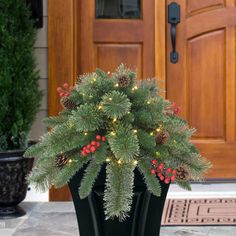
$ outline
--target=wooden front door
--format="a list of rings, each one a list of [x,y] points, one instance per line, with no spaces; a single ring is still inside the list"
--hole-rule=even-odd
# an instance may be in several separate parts
[[[212,161],[214,166],[207,178],[236,178],[236,146],[235,142],[236,136],[236,98],[235,65],[236,60],[235,49],[235,29],[236,17],[235,0],[174,0],[181,6],[181,21],[177,28],[177,44],[176,48],[179,54],[179,61],[175,64],[170,63],[170,56],[171,46],[169,25],[167,21],[167,7],[171,0],[153,0],[141,1],[141,7],[131,5],[138,4],[138,0],[128,0],[122,1],[112,0],[66,0],[49,0],[49,115],[55,115],[60,110],[59,99],[56,95],[56,88],[65,82],[74,83],[76,75],[93,71],[97,66],[107,71],[113,71],[121,61],[138,70],[139,78],[155,77],[163,81],[162,85],[166,90],[165,96],[169,99],[178,103],[182,108],[182,116],[188,120],[192,126],[198,129],[193,141],[200,149],[203,155]],[[67,200],[71,198],[67,188],[60,190],[51,189],[50,194],[50,200]],[[118,12],[115,5],[120,2],[126,3]],[[103,3],[103,9],[99,9],[97,2]],[[133,11],[129,12],[130,6]]]
[[[123,5],[117,0],[111,1],[103,0],[101,1],[79,1],[78,9],[83,9],[80,13],[81,24],[79,25],[80,29],[80,38],[78,46],[80,60],[78,62],[79,73],[81,74],[94,71],[98,67],[106,71],[113,71],[119,64],[123,62],[131,66],[138,71],[139,78],[146,77],[153,77],[155,73],[154,30],[154,17],[155,13],[154,9],[154,0],[145,1],[142,6],[137,3],[140,1],[124,1]]]
[[[181,8],[181,21],[177,28],[177,46],[176,48],[179,53],[179,61],[176,65],[171,63],[167,57],[167,97],[171,100],[175,101],[181,106],[183,111],[182,116],[188,120],[191,126],[196,127],[197,132],[192,141],[200,148],[202,155],[209,159],[213,163],[213,167],[207,176],[210,178],[236,178],[236,83],[235,78],[236,56],[235,52],[236,34],[236,13],[235,0],[178,0],[177,2]],[[167,32],[168,50],[167,55],[169,58],[169,53],[171,49],[170,37],[168,28]],[[168,3],[172,2],[168,0]]]

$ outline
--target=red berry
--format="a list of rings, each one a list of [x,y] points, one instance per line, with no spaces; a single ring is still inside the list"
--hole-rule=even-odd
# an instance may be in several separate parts
[[[96,141],[92,141],[91,144],[92,146],[96,146],[97,144],[97,142]]]
[[[89,149],[90,147],[91,149],[91,144],[88,144],[86,147]]]
[[[99,135],[97,135],[96,138],[97,140],[101,140],[101,136]]]
[[[96,147],[100,147],[101,146],[100,142],[96,142]]]
[[[150,170],[152,171],[150,171],[152,175],[155,175],[156,173],[157,172],[153,169]]]
[[[96,149],[93,145],[90,149],[90,150],[93,154],[96,150]]]
[[[62,88],[60,87],[58,87],[57,90],[57,92],[62,92]]]
[[[151,161],[152,165],[156,165],[157,164],[157,160],[154,159]]]
[[[171,176],[171,181],[175,181],[176,176],[175,178],[175,176]]]
[[[164,183],[169,184],[170,182],[170,178],[166,178],[164,181]]]
[[[158,165],[158,169],[160,170],[164,169],[164,164],[162,163]]]
[[[175,170],[173,170],[172,173],[174,175],[176,175],[177,171]]]
[[[168,167],[170,168],[167,168],[165,172],[168,173],[172,172],[172,168]]]
[[[62,91],[59,95],[60,97],[64,97],[65,95],[64,91],[63,93]]]
[[[86,153],[88,153],[88,154],[92,152],[88,149],[86,149]]]
[[[158,176],[159,178],[163,176],[162,173],[158,173]]]
[[[104,135],[101,139],[103,139],[101,140],[105,142],[106,141],[106,137]]]
[[[87,155],[85,151],[82,151],[81,154],[84,158],[86,155]]]
[[[63,86],[63,87],[67,89],[69,87],[68,83],[64,83]]]
[[[164,176],[161,176],[160,179],[162,182],[164,180]]]
[[[67,91],[65,94],[66,97],[69,97],[70,95],[69,91],[68,93]]]

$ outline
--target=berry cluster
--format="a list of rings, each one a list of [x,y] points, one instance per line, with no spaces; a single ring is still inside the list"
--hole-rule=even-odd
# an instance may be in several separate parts
[[[176,102],[173,102],[171,105],[171,109],[175,115],[177,115],[181,112],[181,108],[178,106],[177,106]]]
[[[82,156],[85,157],[90,154],[95,152],[101,145],[101,144],[100,140],[101,141],[105,142],[106,141],[106,137],[105,136],[97,135],[96,136],[96,140],[91,141],[91,142],[82,148],[81,153]]]
[[[161,181],[164,181],[164,183],[168,184],[176,179],[176,170],[175,170],[170,167],[165,168],[165,163],[159,163],[158,165],[157,159],[156,161],[155,159],[151,161],[152,166],[151,173],[153,175],[157,175]]]
[[[64,87],[59,87],[57,88],[57,92],[58,92],[60,97],[62,98],[63,97],[68,97],[70,96],[70,92],[73,88],[73,86],[69,86],[69,85],[68,83],[64,83],[63,86]]]

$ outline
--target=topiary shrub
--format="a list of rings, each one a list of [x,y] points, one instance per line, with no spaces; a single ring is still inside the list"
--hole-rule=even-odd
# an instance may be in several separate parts
[[[33,22],[30,18],[30,11],[24,0],[0,0],[0,151],[19,149],[24,149],[27,145],[29,133],[39,107],[42,94],[38,85],[39,74],[36,68],[36,63],[34,55],[34,45],[36,33],[33,27]]]

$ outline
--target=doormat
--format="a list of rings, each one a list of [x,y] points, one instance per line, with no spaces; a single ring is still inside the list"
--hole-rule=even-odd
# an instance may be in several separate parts
[[[211,225],[236,225],[236,198],[232,199],[233,198],[217,199],[214,198],[210,199],[167,199],[165,205],[162,218],[162,226],[182,226]]]

